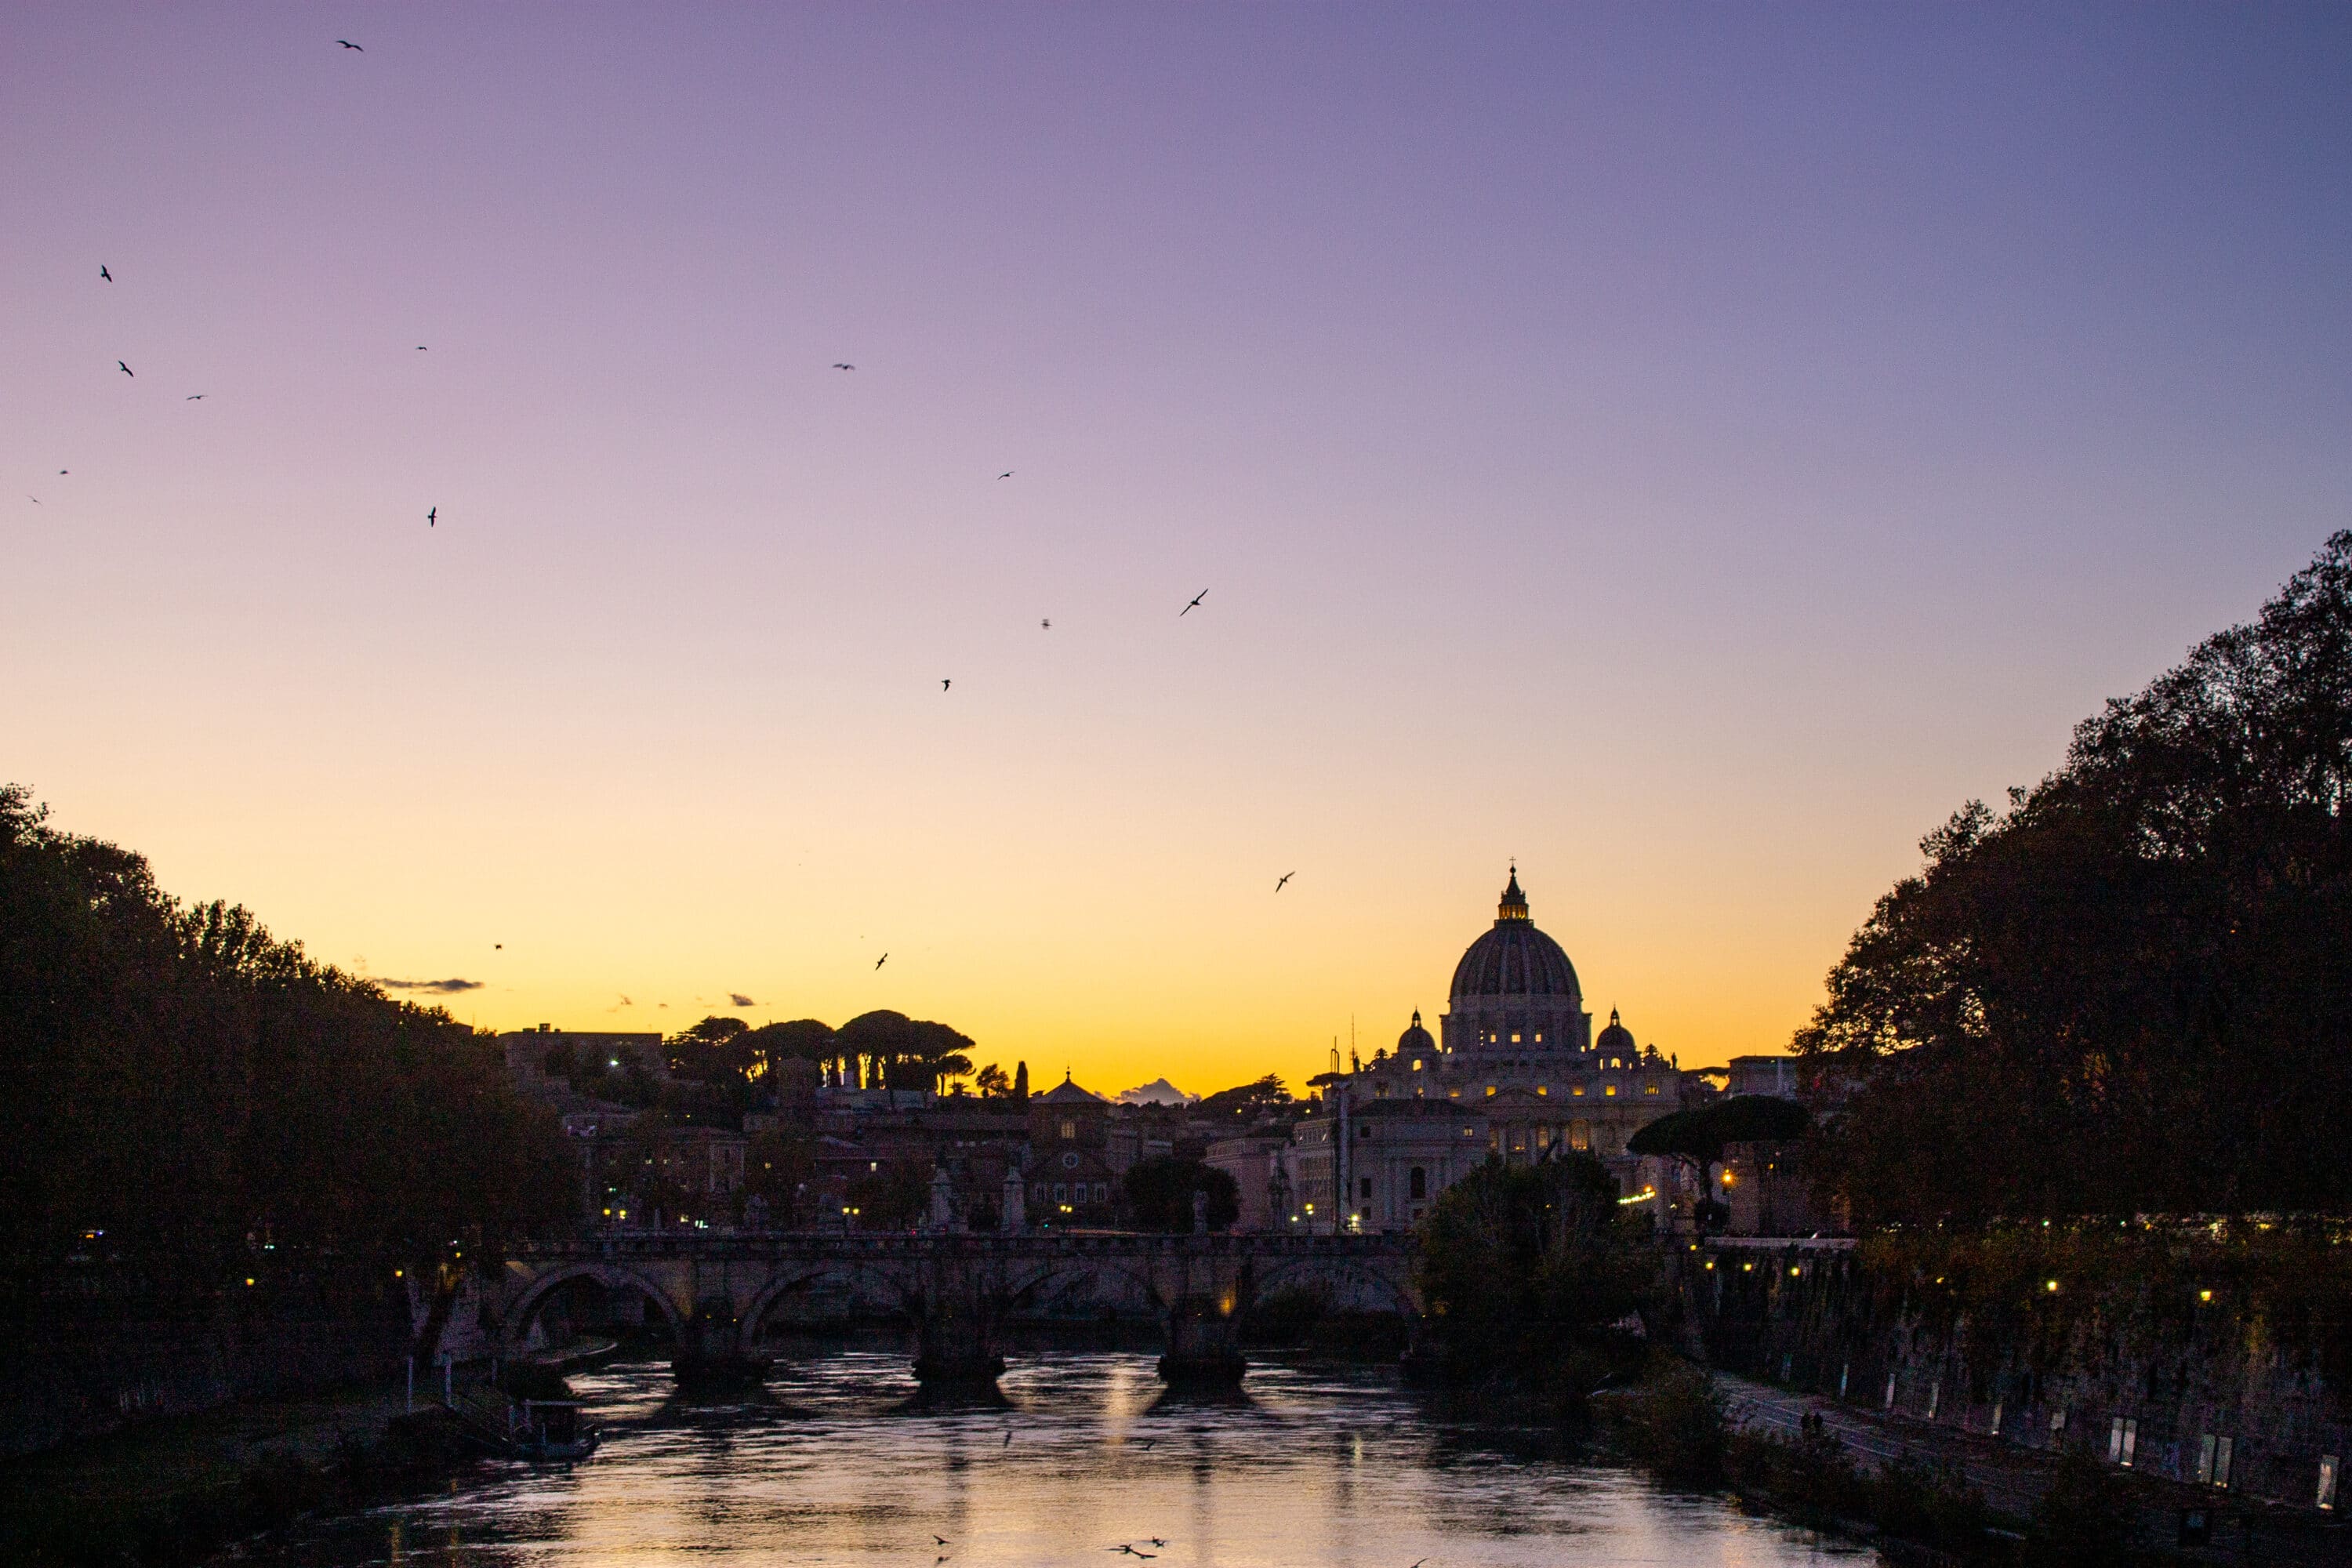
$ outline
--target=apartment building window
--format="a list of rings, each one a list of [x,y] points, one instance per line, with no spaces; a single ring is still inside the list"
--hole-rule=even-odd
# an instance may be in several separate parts
[[[1373,1178],[1368,1177],[1360,1178],[1360,1198],[1369,1200],[1372,1195]]]
[[[2132,1467],[2135,1456],[2137,1434],[2137,1420],[2117,1416],[2111,1419],[2108,1458],[2110,1462],[2125,1468]]]
[[[1055,1183],[1053,1191],[1054,1201],[1058,1204],[1067,1201],[1067,1184],[1064,1183]]]
[[[1074,1141],[1076,1136],[1076,1125],[1074,1120],[1065,1120],[1060,1124],[1060,1138],[1065,1141]]]
[[[1427,1195],[1427,1177],[1425,1167],[1414,1166],[1409,1171],[1409,1196],[1412,1199],[1424,1199]]]
[[[1108,1183],[1094,1183],[1093,1187],[1094,1201],[1097,1203],[1105,1203],[1108,1201]]]
[[[2335,1510],[2338,1467],[2338,1455],[2322,1456],[2319,1462],[2316,1506],[2319,1510]]]

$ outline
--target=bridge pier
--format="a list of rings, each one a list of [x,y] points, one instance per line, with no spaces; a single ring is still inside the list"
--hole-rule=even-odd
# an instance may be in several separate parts
[[[985,1320],[973,1314],[926,1314],[918,1323],[918,1352],[913,1370],[918,1379],[925,1384],[992,1382],[1005,1368],[1004,1357],[995,1352]]]
[[[1241,1382],[1247,1364],[1239,1348],[1240,1321],[1233,1298],[1189,1294],[1170,1310],[1168,1320],[1168,1350],[1158,1364],[1159,1376],[1171,1384],[1232,1386]]]
[[[918,1334],[915,1376],[927,1384],[992,1382],[1006,1364],[993,1344],[994,1309],[1002,1289],[997,1271],[984,1259],[951,1254],[933,1257],[919,1270],[919,1290],[915,1301]]]
[[[760,1382],[772,1363],[771,1358],[753,1354],[744,1347],[742,1325],[724,1298],[712,1298],[700,1301],[680,1334],[673,1363],[673,1373],[679,1384],[692,1386],[729,1385]]]

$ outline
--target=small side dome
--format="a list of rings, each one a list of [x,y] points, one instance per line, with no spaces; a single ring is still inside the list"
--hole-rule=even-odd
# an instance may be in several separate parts
[[[1594,1047],[1599,1054],[1630,1058],[1638,1054],[1633,1035],[1621,1024],[1618,1011],[1612,1008],[1609,1024],[1596,1038]]]
[[[1435,1040],[1423,1026],[1421,1015],[1417,1009],[1412,1014],[1411,1026],[1399,1037],[1396,1049],[1400,1057],[1418,1052],[1431,1052],[1436,1049]]]

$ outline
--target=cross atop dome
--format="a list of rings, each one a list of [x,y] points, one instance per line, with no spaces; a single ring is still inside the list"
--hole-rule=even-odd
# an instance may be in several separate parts
[[[1527,900],[1517,880],[1515,861],[1511,863],[1508,883],[1503,892],[1498,907],[1497,923],[1507,921],[1528,921],[1530,917]]]

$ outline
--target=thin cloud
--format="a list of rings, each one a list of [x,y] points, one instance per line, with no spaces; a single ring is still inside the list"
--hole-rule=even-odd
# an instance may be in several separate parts
[[[749,996],[740,993],[735,993],[730,992],[730,998],[731,1005],[740,1007],[752,1007],[758,1005]]]
[[[374,983],[387,989],[442,994],[457,994],[483,988],[485,983],[477,980],[459,978],[431,980],[415,980],[383,978]]]

